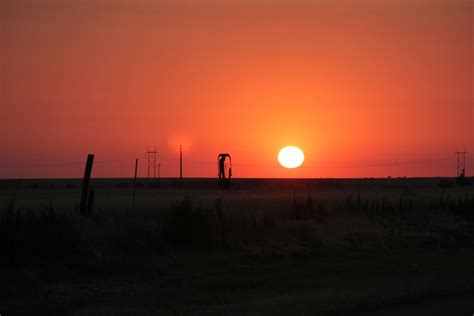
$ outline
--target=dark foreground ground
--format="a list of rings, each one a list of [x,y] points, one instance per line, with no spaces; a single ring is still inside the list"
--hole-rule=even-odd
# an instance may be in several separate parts
[[[95,180],[96,200],[93,214],[83,217],[76,212],[80,180],[6,180],[0,182],[0,230],[1,262],[0,315],[202,315],[415,315],[429,314],[472,315],[474,291],[474,191],[471,186],[457,186],[452,179],[278,180],[237,180],[231,190],[216,190],[214,180],[194,180],[184,183],[183,189],[178,189],[176,180],[169,179],[167,185],[142,180],[137,190],[135,210],[131,204],[132,192],[129,180]]]

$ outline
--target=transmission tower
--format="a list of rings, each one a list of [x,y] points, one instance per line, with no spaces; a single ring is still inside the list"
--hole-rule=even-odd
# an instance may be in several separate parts
[[[155,149],[152,151],[149,150],[144,153],[147,154],[147,158],[148,164],[147,163],[148,169],[148,178],[150,178],[150,172],[152,168],[153,170],[153,178],[156,178],[156,167],[157,165],[156,160],[158,152],[156,150],[156,146]]]
[[[464,178],[466,175],[466,156],[467,152],[465,151],[456,151],[455,154],[457,158],[457,177],[462,178]]]

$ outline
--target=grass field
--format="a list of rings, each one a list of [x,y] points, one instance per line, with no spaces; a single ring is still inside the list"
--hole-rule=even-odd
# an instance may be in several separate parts
[[[94,180],[92,184],[97,189],[93,215],[86,217],[77,214],[80,180],[0,180],[0,240],[2,252],[0,303],[0,314],[11,315],[35,313],[85,315],[211,314],[216,315],[343,315],[368,312],[402,303],[442,298],[471,293],[474,289],[474,191],[472,186],[456,186],[453,179],[276,180],[236,180],[231,190],[217,190],[214,180],[187,180],[181,190],[173,179],[156,182],[141,180],[137,188],[135,209],[132,210],[131,180]]]

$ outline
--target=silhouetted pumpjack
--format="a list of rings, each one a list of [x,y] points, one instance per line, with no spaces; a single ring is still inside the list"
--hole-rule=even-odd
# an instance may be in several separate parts
[[[219,154],[217,159],[218,161],[218,172],[219,182],[222,183],[227,182],[225,183],[230,183],[230,182],[232,175],[232,163],[230,154],[226,153],[222,153],[220,154]],[[226,160],[228,158],[229,162],[227,176],[226,173]]]

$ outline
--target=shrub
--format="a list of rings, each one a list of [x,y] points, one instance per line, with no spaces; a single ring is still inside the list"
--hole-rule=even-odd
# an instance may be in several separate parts
[[[189,197],[185,197],[184,199],[178,202],[172,203],[170,210],[165,215],[163,219],[163,233],[164,239],[173,245],[187,248],[204,249],[208,249],[214,247],[215,235],[215,226],[211,224],[213,223],[215,218],[209,210],[194,207],[192,201]]]
[[[31,210],[23,211],[15,209],[13,203],[4,210],[0,218],[0,248],[4,249],[5,259],[2,264],[25,265],[32,261],[59,260],[73,253],[77,247],[80,239],[78,230],[74,224],[73,218],[64,214],[58,214],[51,203],[36,211]]]

